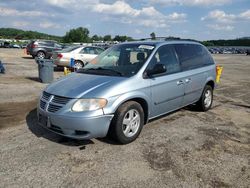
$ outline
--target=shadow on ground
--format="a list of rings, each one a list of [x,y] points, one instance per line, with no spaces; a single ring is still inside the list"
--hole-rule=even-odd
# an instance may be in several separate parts
[[[37,77],[24,77],[27,79],[33,81],[42,83],[41,82],[41,80]]]
[[[54,72],[63,72],[64,71],[64,67],[54,67]]]
[[[24,59],[35,59],[32,57],[21,57]]]

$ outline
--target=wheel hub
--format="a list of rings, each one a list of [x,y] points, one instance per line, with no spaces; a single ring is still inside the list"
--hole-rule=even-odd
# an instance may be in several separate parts
[[[127,137],[131,137],[135,135],[138,131],[140,126],[140,116],[138,111],[134,109],[130,110],[129,110],[125,115],[123,119],[123,127],[122,125],[124,135]]]

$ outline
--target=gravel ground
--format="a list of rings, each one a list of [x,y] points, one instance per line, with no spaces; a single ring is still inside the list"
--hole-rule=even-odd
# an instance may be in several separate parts
[[[224,70],[221,82],[215,93],[213,108],[205,113],[198,112],[189,107],[185,108],[153,121],[145,126],[139,138],[134,142],[128,145],[118,145],[107,138],[103,139],[95,139],[88,141],[78,141],[67,139],[49,132],[38,126],[36,116],[36,104],[41,91],[46,85],[37,81],[37,67],[34,60],[23,54],[23,50],[11,49],[0,49],[0,58],[5,64],[7,71],[5,75],[0,75],[0,180],[0,187],[250,187],[250,64],[250,56],[238,55],[218,55],[214,56],[217,63],[223,66]],[[55,78],[63,76],[62,71],[56,71]]]

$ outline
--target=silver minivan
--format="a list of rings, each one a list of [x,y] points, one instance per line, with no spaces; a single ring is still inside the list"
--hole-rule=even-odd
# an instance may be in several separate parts
[[[176,110],[188,105],[194,104],[202,111],[206,111],[211,108],[213,100],[213,91],[215,87],[216,71],[216,67],[213,59],[207,49],[199,43],[187,41],[138,41],[118,44],[108,49],[91,61],[82,69],[58,80],[51,84],[42,92],[38,106],[38,121],[40,125],[58,134],[68,137],[78,139],[88,139],[102,137],[109,135],[122,144],[126,144],[135,140],[139,135],[144,125],[150,120],[157,117]]]

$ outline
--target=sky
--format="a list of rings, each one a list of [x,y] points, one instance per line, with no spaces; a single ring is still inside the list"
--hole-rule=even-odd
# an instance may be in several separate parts
[[[161,37],[172,36],[184,38],[190,38],[198,40],[227,39],[232,39],[242,37],[250,37],[250,0],[0,0],[0,27],[9,27],[27,30],[33,30],[55,35],[62,36],[68,31],[73,28],[82,27],[88,28],[91,36],[95,34],[103,36],[107,34],[116,35],[126,35],[137,39],[150,37],[150,33],[155,32],[156,36]]]

